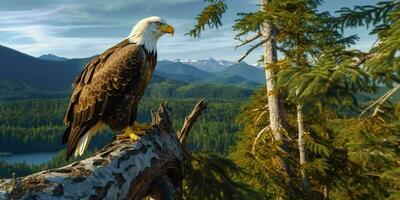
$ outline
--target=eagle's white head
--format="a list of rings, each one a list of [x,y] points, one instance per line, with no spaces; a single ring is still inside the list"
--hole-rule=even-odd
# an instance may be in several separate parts
[[[161,18],[156,16],[152,16],[152,17],[145,18],[139,21],[133,28],[129,36],[128,37],[129,42],[137,44],[142,45],[150,52],[156,52],[157,46],[157,42],[160,37],[166,33],[168,33],[172,35],[174,34],[174,29],[172,26],[168,25],[166,21]]]

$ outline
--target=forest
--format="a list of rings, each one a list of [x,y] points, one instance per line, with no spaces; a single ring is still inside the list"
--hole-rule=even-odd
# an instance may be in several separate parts
[[[289,0],[277,1],[260,0],[260,11],[252,12],[239,12],[233,28],[237,34],[235,38],[239,43],[236,47],[247,47],[246,53],[238,60],[242,60],[257,48],[263,48],[263,55],[260,60],[264,65],[266,77],[266,88],[258,91],[242,108],[237,118],[237,122],[240,127],[235,147],[228,155],[242,171],[240,175],[232,175],[232,180],[247,184],[259,195],[256,199],[400,199],[400,146],[399,101],[394,96],[400,89],[399,83],[400,29],[400,1],[385,1],[370,5],[361,5],[350,8],[345,7],[332,13],[317,10],[325,2],[318,0]],[[229,9],[224,1],[209,0],[209,5],[198,15],[194,28],[187,33],[193,37],[201,37],[205,28],[220,28],[223,24],[223,15]],[[346,35],[345,31],[352,28],[361,28],[376,36],[376,41],[366,50],[354,49],[354,44],[360,39],[358,35]],[[243,192],[249,196],[249,192],[236,186],[235,193],[221,195],[221,199],[237,198],[244,199]]]
[[[226,156],[236,140],[236,133],[239,129],[234,120],[245,100],[255,92],[253,88],[230,85],[202,84],[188,84],[169,80],[151,84],[147,91],[139,109],[139,121],[144,122],[150,121],[150,112],[156,109],[160,102],[166,101],[173,110],[172,115],[175,129],[177,130],[181,127],[185,117],[191,110],[193,105],[201,98],[206,98],[209,102],[209,107],[193,129],[188,141],[189,148],[196,152],[210,152]],[[67,164],[64,160],[65,152],[60,150],[65,149],[60,140],[65,127],[62,121],[68,101],[67,97],[61,97],[36,96],[24,99],[9,99],[3,94],[4,100],[0,101],[0,152],[11,152],[15,154],[39,152],[53,152],[60,151],[60,155],[44,165],[34,166],[25,163],[17,164],[8,164],[0,160],[0,177],[10,177],[13,172],[18,176],[23,176],[45,168],[60,166]],[[113,140],[114,134],[110,131],[105,131],[95,137],[90,148],[91,152],[104,146]],[[20,95],[26,94],[25,90],[17,94]]]
[[[258,12],[239,12],[233,28],[239,48],[245,52],[239,60],[243,60],[256,49],[263,49],[259,61],[264,66],[266,84],[259,87],[210,83],[186,83],[170,80],[157,82],[150,85],[140,105],[139,121],[149,121],[150,111],[156,108],[161,101],[167,101],[172,110],[174,128],[178,130],[194,104],[201,98],[207,99],[209,106],[196,123],[187,142],[192,156],[185,165],[187,172],[184,176],[183,199],[335,199],[339,200],[366,199],[400,199],[400,10],[400,1],[394,0],[340,9],[331,13],[317,9],[326,2],[319,0],[261,0]],[[66,165],[60,139],[63,130],[62,119],[67,103],[67,93],[45,98],[37,97],[22,99],[9,96],[0,100],[0,152],[62,151],[47,164],[37,165],[0,163],[0,177],[10,177],[13,171],[21,176],[45,169]],[[223,26],[224,15],[229,9],[225,0],[206,0],[207,6],[199,13],[187,35],[194,38],[204,37],[208,29],[217,29]],[[360,39],[358,35],[345,34],[347,29],[361,29],[376,37],[376,41],[367,50],[355,49],[354,45]],[[79,159],[85,158],[112,140],[113,135],[107,131],[97,136],[89,152]]]

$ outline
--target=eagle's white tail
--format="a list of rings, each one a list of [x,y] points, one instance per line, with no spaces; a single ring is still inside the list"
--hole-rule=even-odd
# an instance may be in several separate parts
[[[99,122],[84,135],[81,137],[77,145],[75,150],[74,155],[76,157],[83,155],[83,154],[89,145],[91,138],[100,130],[104,128],[104,124],[100,122]]]
[[[77,157],[83,155],[84,152],[87,148],[90,140],[92,136],[91,131],[90,131],[86,133],[79,141],[75,150],[74,156]]]

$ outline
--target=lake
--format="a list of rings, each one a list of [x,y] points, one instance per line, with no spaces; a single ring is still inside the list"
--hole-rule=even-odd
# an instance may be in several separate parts
[[[55,156],[58,152],[38,152],[40,153],[36,153],[18,154],[14,154],[6,156],[0,156],[0,160],[2,160],[6,162],[7,163],[20,163],[25,162],[29,164],[42,164],[47,162]]]

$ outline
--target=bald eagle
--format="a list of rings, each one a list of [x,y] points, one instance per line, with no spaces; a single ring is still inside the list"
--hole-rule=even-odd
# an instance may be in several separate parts
[[[175,29],[159,17],[153,16],[141,20],[134,26],[128,38],[108,49],[90,61],[76,78],[73,83],[73,90],[64,120],[67,127],[63,135],[62,142],[63,144],[67,143],[67,161],[72,154],[79,156],[83,154],[95,133],[107,126],[113,130],[121,132],[134,140],[138,139],[138,134],[150,127],[141,125],[135,122],[137,115],[138,105],[150,80],[155,69],[157,58],[157,42],[160,37],[166,33],[173,35]]]

